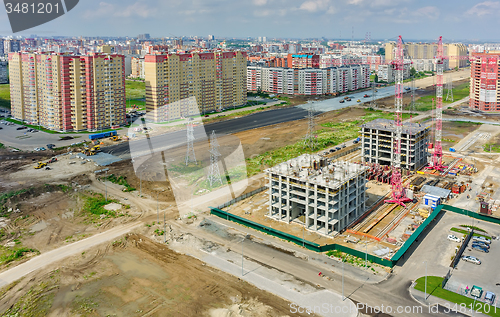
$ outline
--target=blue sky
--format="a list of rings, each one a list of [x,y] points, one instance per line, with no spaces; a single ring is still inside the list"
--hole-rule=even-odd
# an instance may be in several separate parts
[[[371,32],[371,39],[394,39],[400,34],[407,40],[432,40],[442,35],[446,41],[459,40],[500,40],[499,26],[500,22],[500,1],[440,0],[250,0],[102,0],[80,0],[79,4],[70,12],[55,20],[21,33],[25,35],[34,34],[49,36],[55,35],[82,36],[135,36],[141,33],[149,33],[154,37],[169,36],[209,35],[232,37],[249,37],[265,36],[269,39],[276,37],[321,37],[350,39],[353,26],[355,39],[364,39],[366,32]],[[0,14],[0,35],[12,35],[6,14],[3,10]]]

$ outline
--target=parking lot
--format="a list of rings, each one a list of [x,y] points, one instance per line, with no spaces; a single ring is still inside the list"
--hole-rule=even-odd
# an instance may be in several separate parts
[[[44,147],[47,148],[47,144],[53,144],[57,147],[62,147],[71,145],[73,143],[89,140],[87,134],[53,134],[40,131],[36,132],[28,132],[28,129],[16,130],[22,125],[14,124],[10,125],[4,124],[8,121],[0,120],[0,143],[21,150],[28,151],[32,151],[36,148]],[[59,139],[64,136],[71,136],[75,138],[71,140],[61,140]]]
[[[448,282],[446,288],[457,293],[466,295],[467,286],[469,290],[475,285],[481,287],[483,291],[482,296],[480,300],[484,301],[485,292],[489,291],[495,293],[497,296],[500,295],[500,276],[498,273],[498,266],[500,262],[500,240],[496,239],[491,241],[489,253],[482,252],[471,247],[472,239],[469,243],[462,256],[471,256],[475,257],[481,261],[480,265],[460,260],[456,268],[452,273],[452,276]],[[477,226],[487,231],[489,235],[495,236],[500,232],[500,228],[492,224],[481,223]],[[497,297],[495,298],[494,305],[500,308],[500,304]]]

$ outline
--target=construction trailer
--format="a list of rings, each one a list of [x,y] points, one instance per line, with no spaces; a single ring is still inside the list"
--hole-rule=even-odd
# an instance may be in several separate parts
[[[366,179],[368,171],[368,167],[358,164],[346,162],[333,162],[329,159],[318,155],[305,154],[265,170],[269,180],[269,218],[288,223],[294,222],[304,226],[306,230],[333,237],[346,228],[363,214],[365,210],[366,193]]]
[[[394,120],[384,119],[376,119],[361,126],[361,135],[362,149],[361,153],[363,162],[384,165],[390,165],[393,160],[395,144],[395,127]],[[424,124],[404,122],[402,127],[401,148],[401,167],[406,170],[415,171],[427,164],[429,134],[430,128]]]

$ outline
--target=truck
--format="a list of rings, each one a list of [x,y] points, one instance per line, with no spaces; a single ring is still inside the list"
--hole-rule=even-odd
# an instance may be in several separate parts
[[[110,131],[99,133],[89,135],[89,139],[92,140],[93,140],[110,137],[118,135],[116,130],[111,130],[113,131]]]

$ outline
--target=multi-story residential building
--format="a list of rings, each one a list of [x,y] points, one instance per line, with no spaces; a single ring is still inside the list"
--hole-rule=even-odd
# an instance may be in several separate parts
[[[5,55],[4,44],[4,39],[0,39],[0,57],[3,57]]]
[[[473,53],[471,63],[470,94],[469,106],[472,109],[488,112],[500,112],[500,74],[499,70],[500,66],[500,51],[491,51],[488,53]]]
[[[124,59],[123,55],[112,55],[96,54],[84,56],[49,53],[37,53],[22,52],[9,54],[11,104],[12,114],[14,118],[34,124],[40,125],[48,129],[58,131],[91,131],[119,126],[126,123],[125,112],[125,94]]]
[[[291,63],[292,64],[287,67],[296,68],[319,68],[320,64],[320,56],[316,54],[290,54],[288,58],[290,59],[291,57]]]
[[[132,57],[131,60],[131,75],[129,76],[136,78],[140,78],[144,79],[145,77],[145,70],[144,63],[145,65],[145,60],[144,58],[136,57]]]
[[[8,61],[7,61],[2,58],[2,60],[0,60],[0,84],[5,84],[9,83],[8,68]]]
[[[276,94],[319,95],[326,94],[343,93],[348,91],[366,88],[370,87],[370,71],[368,65],[350,65],[352,66],[334,67],[325,69],[315,68],[306,68],[300,69],[254,66],[249,66],[247,72],[247,87],[248,91],[257,91],[259,90]]]
[[[14,52],[19,52],[21,49],[21,44],[20,40],[12,39],[6,39],[8,40],[4,40],[3,45],[4,43],[4,54],[6,54]]]
[[[378,81],[381,82],[385,82],[390,83],[395,81],[396,71],[395,73],[394,66],[391,64],[386,64],[384,65],[379,65],[378,72],[377,71]],[[410,77],[411,62],[406,60],[405,59],[403,70],[403,79],[406,79]]]
[[[437,71],[436,63],[436,59],[415,59],[414,58],[412,67],[417,71]],[[443,70],[445,70],[449,69],[449,60],[447,59],[443,59]]]
[[[449,68],[462,67],[467,67],[467,48],[464,44],[458,43],[451,43],[449,44],[443,44],[443,55],[449,59]],[[404,47],[411,59],[435,59],[437,52],[437,44],[435,43],[430,44],[426,43],[405,43]],[[394,56],[394,50],[397,45],[393,42],[385,43],[385,57],[387,61],[393,60]]]
[[[150,119],[154,121],[167,121],[200,113],[205,113],[242,105],[246,103],[247,80],[246,52],[225,52],[217,51],[215,52],[179,54],[158,54],[145,56],[146,106]],[[184,101],[191,97],[195,97],[196,103]]]

